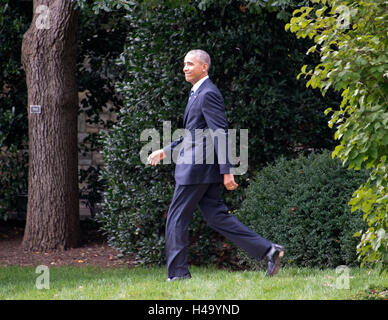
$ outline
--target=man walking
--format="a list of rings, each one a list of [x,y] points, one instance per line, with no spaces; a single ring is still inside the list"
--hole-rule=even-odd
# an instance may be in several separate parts
[[[221,197],[222,182],[228,190],[234,190],[238,186],[231,171],[232,167],[228,159],[227,147],[228,143],[227,123],[222,95],[209,78],[208,73],[211,62],[210,57],[204,50],[191,50],[185,55],[183,71],[185,75],[185,79],[193,85],[185,112],[184,119],[184,126],[186,134],[162,149],[152,152],[147,161],[153,166],[157,164],[174,150],[179,150],[175,171],[176,185],[173,198],[168,213],[166,225],[166,252],[168,281],[190,279],[191,275],[188,268],[187,257],[189,242],[188,226],[195,208],[199,207],[208,225],[245,250],[257,260],[267,259],[267,276],[273,276],[278,272],[280,260],[284,253],[284,248],[261,237],[239,221],[234,215],[228,214],[228,210]],[[209,145],[215,152],[214,161],[209,164]],[[207,139],[198,139],[197,132],[208,132]]]

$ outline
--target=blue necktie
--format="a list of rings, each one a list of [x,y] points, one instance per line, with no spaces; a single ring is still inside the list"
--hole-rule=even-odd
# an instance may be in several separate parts
[[[194,91],[192,90],[190,91],[189,102],[192,97],[194,93]]]

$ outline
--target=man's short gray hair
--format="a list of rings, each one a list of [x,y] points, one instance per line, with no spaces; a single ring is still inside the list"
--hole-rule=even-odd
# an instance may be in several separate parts
[[[195,55],[198,59],[199,60],[203,63],[209,64],[208,65],[208,69],[210,69],[211,61],[210,55],[205,51],[200,49],[193,49],[195,50],[191,50],[185,55]]]

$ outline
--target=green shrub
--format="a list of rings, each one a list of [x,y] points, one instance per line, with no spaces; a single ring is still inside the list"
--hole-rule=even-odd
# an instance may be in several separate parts
[[[0,9],[0,22],[1,26],[0,39],[0,125],[0,219],[7,219],[9,211],[25,211],[26,203],[26,197],[21,195],[27,193],[28,155],[26,151],[28,138],[28,119],[26,110],[27,98],[27,91],[24,71],[22,69],[20,59],[22,37],[24,33],[28,28],[30,24],[32,9],[28,11],[27,6],[32,8],[32,4],[21,4],[14,1],[5,0],[1,0]]]
[[[22,215],[26,212],[27,204],[27,192],[28,177],[27,173],[28,169],[28,153],[24,150],[19,150],[14,146],[7,148],[1,148],[0,153],[0,219],[7,220],[8,218],[8,214],[12,211]]]
[[[366,172],[349,170],[343,167],[340,162],[332,159],[328,151],[321,154],[312,154],[308,157],[301,156],[293,160],[287,160],[283,158],[261,170],[251,183],[247,190],[247,197],[238,213],[238,218],[258,233],[271,241],[284,245],[286,254],[283,260],[286,264],[299,266],[324,267],[333,267],[343,264],[350,265],[356,262],[356,248],[358,241],[353,234],[366,226],[359,212],[350,213],[348,203],[354,190],[367,176]],[[240,252],[241,262],[254,266],[253,261],[246,255]]]

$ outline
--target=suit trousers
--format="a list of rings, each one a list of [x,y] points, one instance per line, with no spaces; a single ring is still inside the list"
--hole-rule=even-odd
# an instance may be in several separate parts
[[[166,225],[166,249],[167,271],[169,278],[183,276],[190,274],[188,268],[187,258],[189,242],[189,234],[188,229],[194,210],[198,206],[209,226],[246,251],[256,259],[258,260],[262,259],[270,248],[272,244],[271,242],[257,234],[238,220],[234,215],[228,213],[228,209],[222,200],[221,193],[222,184],[218,183],[212,183],[208,184],[182,185],[177,184],[175,188],[174,195],[168,213]]]

